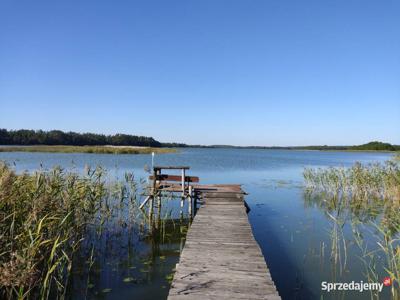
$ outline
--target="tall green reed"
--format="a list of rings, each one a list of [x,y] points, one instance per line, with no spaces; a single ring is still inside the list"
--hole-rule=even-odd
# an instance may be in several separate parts
[[[46,299],[51,297],[62,298],[68,284],[68,275],[72,267],[72,257],[79,247],[81,242],[84,238],[86,228],[100,208],[105,191],[104,180],[104,171],[100,168],[93,169],[87,168],[83,176],[66,172],[60,168],[55,168],[50,171],[39,171],[32,174],[25,173],[18,175],[6,165],[1,162],[0,167],[0,298],[17,299],[37,298]]]
[[[165,209],[158,226],[149,226],[146,215],[139,208],[140,200],[148,191],[148,186],[144,180],[135,180],[132,173],[125,173],[123,178],[108,177],[106,172],[101,167],[93,169],[87,167],[82,174],[71,173],[57,167],[49,171],[42,170],[32,173],[17,174],[8,166],[1,162],[0,167],[0,298],[11,299],[62,299],[70,297],[75,283],[82,287],[88,296],[96,284],[97,273],[105,263],[119,263],[117,258],[111,258],[111,253],[124,253],[119,251],[122,244],[130,249],[138,237],[150,240],[155,243],[161,235],[163,243],[172,237],[167,225],[173,214]],[[78,277],[86,278],[81,282],[75,282]]]
[[[391,160],[383,164],[376,164],[364,165],[357,163],[349,168],[326,168],[314,169],[306,168],[303,173],[306,184],[305,193],[305,198],[309,203],[313,202],[329,216],[333,223],[332,235],[332,247],[331,256],[335,263],[341,254],[341,249],[345,252],[347,247],[343,232],[343,228],[348,220],[351,223],[354,239],[361,251],[361,259],[365,267],[367,277],[369,281],[378,281],[380,275],[377,270],[377,256],[384,256],[384,270],[394,281],[391,292],[393,299],[399,298],[400,266],[400,242],[399,238],[400,226],[400,164],[395,160]],[[364,238],[365,226],[370,230],[375,242],[372,247]],[[379,298],[379,295],[371,294],[371,299]],[[339,243],[343,243],[343,247],[338,247]]]

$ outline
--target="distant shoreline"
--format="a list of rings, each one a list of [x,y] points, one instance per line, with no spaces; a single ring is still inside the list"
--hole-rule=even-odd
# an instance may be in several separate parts
[[[5,146],[0,146],[0,152],[32,152],[55,153],[83,153],[106,154],[149,154],[153,152],[158,154],[169,153],[176,153],[178,150],[171,148],[156,148],[152,147],[132,146],[115,146],[111,145],[101,146],[75,146],[53,145],[45,145],[11,146]]]
[[[65,132],[58,130],[52,130],[48,131],[23,129],[17,130],[9,130],[0,128],[0,145],[9,145],[21,147],[26,146],[44,146],[55,145],[69,147],[74,147],[78,146],[83,147],[115,147],[119,146],[124,147],[133,147],[174,148],[223,148],[246,149],[261,149],[284,150],[309,150],[332,151],[366,151],[393,152],[400,151],[400,145],[396,145],[385,142],[373,141],[360,145],[334,145],[330,146],[326,145],[287,146],[237,146],[225,144],[214,144],[210,145],[190,144],[171,142],[161,142],[151,137],[142,136],[127,134],[118,134],[110,135],[90,133]],[[120,152],[125,152],[125,150],[120,150]],[[59,151],[50,151],[53,152],[61,152]],[[77,152],[72,150],[69,152]]]
[[[390,153],[399,155],[400,151],[382,150],[351,149],[310,149],[298,147],[258,147],[222,146],[212,147],[214,146],[201,146],[197,147],[193,146],[185,147],[176,147],[162,148],[156,147],[134,146],[98,145],[100,146],[77,146],[55,145],[0,145],[0,152],[20,152],[65,153],[77,153],[110,154],[150,154],[153,152],[157,154],[170,153],[177,153],[181,148],[194,149],[192,148],[205,149],[226,149],[249,150],[273,150],[296,151],[334,152],[353,152],[358,153],[362,152],[373,153]]]
[[[360,152],[388,152],[395,153],[400,151],[400,145],[395,145],[375,141],[365,144],[361,145],[347,146],[323,146],[319,145],[315,146],[241,146],[219,145],[211,145],[207,146],[195,145],[188,145],[185,147],[213,148],[220,149],[218,148],[235,149],[250,149],[273,150],[286,150],[309,151],[337,151]]]

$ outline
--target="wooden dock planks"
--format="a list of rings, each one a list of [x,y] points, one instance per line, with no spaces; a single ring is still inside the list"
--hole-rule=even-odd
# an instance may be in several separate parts
[[[180,258],[168,296],[168,300],[193,299],[267,299],[274,300],[281,299],[276,289],[259,246],[255,240],[249,223],[244,204],[243,193],[239,186],[218,186],[214,185],[212,191],[202,190],[203,204],[198,211],[188,232],[185,245]]]

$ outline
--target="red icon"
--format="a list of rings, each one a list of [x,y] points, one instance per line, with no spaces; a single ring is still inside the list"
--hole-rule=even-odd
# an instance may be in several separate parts
[[[389,277],[385,277],[383,280],[383,284],[386,286],[391,286],[392,282],[391,278]]]

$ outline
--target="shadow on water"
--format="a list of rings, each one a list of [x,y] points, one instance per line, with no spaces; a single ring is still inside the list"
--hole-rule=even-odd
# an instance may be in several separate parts
[[[331,193],[306,189],[304,193],[304,202],[306,207],[319,209],[330,222],[331,226],[328,232],[330,237],[329,249],[330,253],[327,257],[331,266],[332,282],[347,282],[355,280],[371,283],[382,283],[382,279],[387,276],[392,277],[393,283],[389,288],[383,288],[382,292],[374,291],[365,291],[361,293],[357,291],[334,291],[329,294],[323,293],[325,299],[399,299],[399,282],[400,242],[399,238],[400,218],[398,211],[394,210],[392,205],[385,200],[377,197],[370,197],[368,202],[363,201],[356,197],[342,193]],[[348,278],[349,273],[358,264],[360,268],[354,277]]]
[[[203,183],[232,182],[247,184],[245,190],[251,195],[245,198],[252,209],[249,216],[255,236],[263,251],[275,283],[284,299],[321,299],[321,279],[332,280],[330,256],[332,220],[324,211],[331,212],[315,201],[307,202],[297,188],[298,183],[303,181],[302,173],[304,166],[322,167],[333,166],[350,166],[357,160],[367,162],[387,160],[390,154],[384,153],[358,153],[260,150],[242,149],[184,149],[180,153],[157,156],[157,163],[168,165],[190,165],[194,174],[198,175]],[[147,224],[137,212],[135,204],[124,206],[115,210],[112,220],[102,220],[102,216],[109,213],[107,209],[103,210],[93,226],[89,226],[89,234],[82,243],[83,247],[75,256],[72,272],[67,286],[69,299],[161,299],[166,298],[171,275],[178,259],[181,242],[185,235],[185,229],[180,230],[180,220],[175,220],[175,216],[167,216],[174,222],[165,222],[165,227],[158,227],[158,234],[152,235]],[[16,171],[21,172],[27,170],[33,172],[41,163],[48,168],[54,165],[60,165],[70,170],[72,160],[78,172],[87,164],[100,165],[111,171],[111,176],[121,178],[123,173],[134,170],[136,176],[148,177],[143,170],[143,165],[151,163],[151,156],[135,155],[119,156],[115,155],[24,153],[0,153],[0,159],[7,161],[11,164],[16,161]],[[365,269],[360,259],[362,252],[348,251],[348,272],[338,279],[346,281],[364,277]],[[369,245],[376,244],[372,238],[377,230],[367,222],[358,225],[363,238]],[[346,244],[351,248],[358,248],[348,219],[343,228]],[[321,241],[326,249],[326,255],[322,258],[315,254],[319,249]],[[257,211],[251,197],[257,202],[262,202],[263,206]],[[311,230],[302,228],[311,218]],[[367,294],[360,294],[356,299],[369,298]],[[259,178],[267,178],[261,183]]]
[[[253,227],[254,234],[257,241],[260,245],[269,245],[266,247],[262,247],[262,253],[265,258],[272,277],[279,293],[282,299],[294,299],[298,300],[315,299],[317,295],[310,289],[304,279],[305,268],[299,268],[290,258],[290,256],[285,247],[282,246],[281,239],[274,230],[269,230],[265,233],[254,231],[255,216],[257,213],[257,205],[251,205],[251,210],[249,214],[249,218]],[[273,225],[269,218],[263,218],[263,228],[271,228]],[[268,215],[272,215],[276,213],[268,208],[264,208],[264,212]]]
[[[248,200],[251,210],[249,215],[255,236],[262,249],[273,279],[282,299],[397,299],[398,283],[395,281],[391,288],[386,287],[379,293],[367,291],[332,291],[328,293],[321,290],[321,282],[374,282],[382,283],[382,279],[396,269],[396,265],[387,262],[394,261],[400,257],[400,245],[397,232],[394,228],[399,228],[398,214],[389,209],[382,201],[373,201],[365,205],[355,201],[350,207],[343,199],[330,197],[322,193],[310,193],[302,188],[294,189],[271,185],[265,194],[264,190],[255,190]],[[290,203],[285,199],[296,198],[299,196],[303,198],[303,207],[297,202]],[[381,227],[382,222],[387,225],[383,231]],[[300,209],[305,214],[297,214]]]
[[[151,232],[147,231],[140,225],[132,227],[110,227],[105,231],[99,233],[96,228],[92,229],[87,238],[83,243],[80,251],[75,257],[67,295],[67,299],[127,299],[133,297],[139,299],[161,299],[167,297],[169,287],[172,279],[175,266],[178,261],[180,252],[186,235],[188,220],[161,220],[159,226],[153,228]]]
[[[141,198],[147,186],[144,182],[141,187],[133,180],[133,176],[125,176],[125,182],[111,182],[109,189],[111,191],[104,203],[100,212],[87,229],[80,248],[74,256],[71,273],[68,281],[66,299],[128,299],[133,297],[139,299],[162,299],[167,298],[168,292],[179,257],[183,247],[188,227],[190,221],[185,214],[178,218],[179,212],[177,208],[179,202],[170,197],[162,198],[163,206],[158,214],[150,219],[147,212],[139,208]]]

